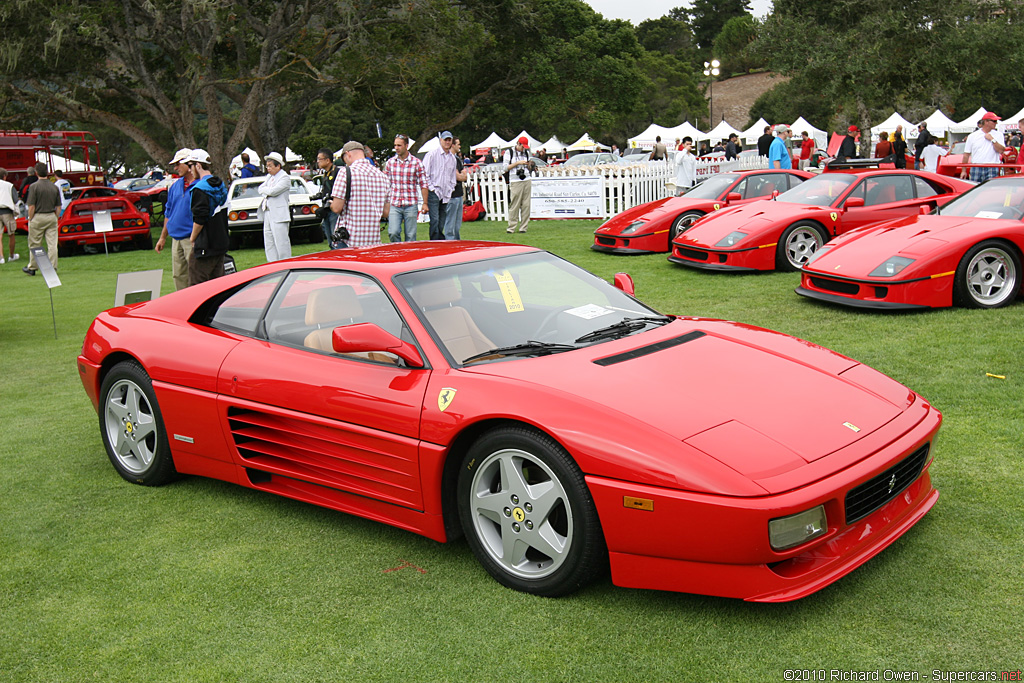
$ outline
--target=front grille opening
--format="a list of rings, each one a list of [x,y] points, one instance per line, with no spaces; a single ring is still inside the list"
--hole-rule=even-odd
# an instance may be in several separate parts
[[[680,247],[676,250],[678,256],[694,260],[705,261],[708,259],[708,253]]]
[[[925,445],[892,467],[868,481],[853,489],[847,495],[845,501],[846,524],[851,524],[869,515],[899,495],[919,477],[928,458],[930,443]]]
[[[859,291],[859,285],[849,282],[837,281],[815,277],[811,277],[811,283],[816,287],[823,290],[835,292],[847,295],[856,295]]]
[[[597,243],[607,246],[614,246],[616,242],[616,239],[601,236],[597,236]]]
[[[876,286],[874,288],[875,298],[882,299],[886,298],[888,293],[888,287],[884,287]]]
[[[728,256],[727,254],[721,253],[717,255],[718,257],[719,263],[726,263]]]

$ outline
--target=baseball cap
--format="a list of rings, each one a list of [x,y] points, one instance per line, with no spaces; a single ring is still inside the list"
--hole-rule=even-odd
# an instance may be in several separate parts
[[[784,124],[779,124],[775,126],[774,130],[777,134],[780,133],[785,133],[790,131],[789,125]]]
[[[442,132],[439,137],[443,140],[446,139],[453,139],[453,134],[449,131],[445,130],[447,131]]]
[[[181,148],[175,153],[173,158],[168,164],[173,165],[183,162],[187,160],[192,151],[190,148]]]
[[[186,161],[189,162],[195,162],[207,164],[211,163],[210,155],[204,150],[200,148],[192,149]]]
[[[264,161],[270,160],[274,160],[278,165],[283,166],[284,164],[284,160],[281,154],[277,152],[272,152],[264,156]]]
[[[362,143],[355,141],[346,142],[342,149],[342,154],[344,154],[355,150],[364,151],[364,146]]]
[[[858,127],[855,125],[851,124],[848,128],[848,133],[855,133],[860,132]]]
[[[529,146],[529,139],[524,136],[519,138],[517,142],[525,147]]]
[[[985,120],[998,121],[1002,119],[992,112],[986,112],[981,118],[981,120]]]

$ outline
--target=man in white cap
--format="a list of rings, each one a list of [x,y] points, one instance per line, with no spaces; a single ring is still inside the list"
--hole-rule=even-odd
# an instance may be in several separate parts
[[[194,285],[224,275],[224,257],[228,248],[228,208],[227,189],[223,181],[210,172],[211,161],[208,153],[201,149],[193,149],[188,158],[188,164],[197,180],[188,188],[193,219],[193,227],[190,239],[194,246],[189,258],[189,284]]]
[[[257,189],[262,198],[257,214],[263,219],[264,231],[265,254],[268,262],[290,258],[292,254],[289,233],[291,219],[289,202],[290,178],[283,168],[284,160],[278,152],[272,152],[263,158],[268,172],[268,177]]]
[[[768,156],[769,162],[769,168],[776,169],[792,169],[792,161],[786,143],[791,134],[790,128],[784,124],[780,124],[775,127],[776,138],[771,143]]]
[[[188,262],[192,251],[191,235],[193,226],[191,206],[187,193],[188,187],[195,179],[187,162],[192,150],[188,148],[182,148],[177,151],[169,164],[174,173],[181,176],[168,188],[164,211],[164,226],[155,247],[157,253],[162,252],[169,235],[171,239],[172,276],[176,290],[185,289],[189,284]]]
[[[451,150],[454,138],[450,131],[443,131],[440,136],[440,145],[426,154],[423,163],[428,190],[429,240],[445,240],[444,227],[446,223],[446,211],[456,184],[456,159]]]
[[[1006,146],[1003,134],[996,129],[996,124],[1001,118],[991,112],[986,112],[981,118],[980,127],[967,137],[962,164],[1001,164],[1001,155]],[[966,166],[961,169],[961,179],[970,176],[970,180],[979,183],[999,175],[999,166],[968,168]]]

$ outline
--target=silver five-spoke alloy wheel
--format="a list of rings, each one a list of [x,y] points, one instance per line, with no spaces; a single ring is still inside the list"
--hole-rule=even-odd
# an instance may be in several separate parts
[[[789,234],[785,243],[786,252],[789,263],[796,269],[801,268],[807,261],[823,244],[823,240],[820,234],[812,228],[806,227],[798,227]]]
[[[155,416],[146,396],[140,387],[131,380],[122,379],[114,383],[106,395],[105,414],[105,428],[108,440],[119,463],[130,473],[140,475],[146,472],[151,465],[155,456],[157,440]]]
[[[968,263],[966,276],[968,292],[975,301],[987,307],[999,306],[1009,297],[1014,296],[1018,281],[1017,271],[1014,263],[1003,249],[992,247],[978,252]]]
[[[470,504],[473,524],[486,552],[511,575],[526,579],[536,579],[546,577],[561,567],[572,539],[574,524],[566,492],[555,473],[541,460],[522,450],[506,449],[492,454],[480,464],[473,477],[471,485],[472,499]]]

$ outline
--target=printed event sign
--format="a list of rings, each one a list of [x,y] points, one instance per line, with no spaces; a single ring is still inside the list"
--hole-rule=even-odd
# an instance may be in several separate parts
[[[531,218],[605,218],[604,197],[604,176],[559,177],[534,177],[531,183]]]

